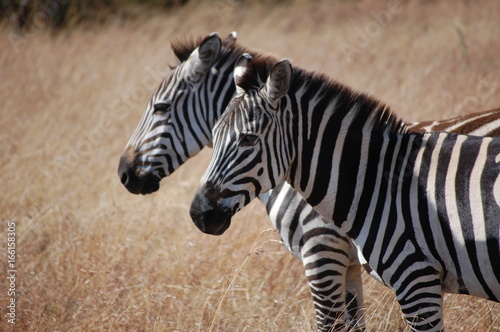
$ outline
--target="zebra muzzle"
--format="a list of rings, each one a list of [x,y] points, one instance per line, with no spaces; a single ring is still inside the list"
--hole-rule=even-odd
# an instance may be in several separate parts
[[[195,225],[204,233],[214,235],[221,235],[230,227],[232,214],[231,210],[221,206],[217,202],[217,190],[211,185],[208,184],[199,188],[191,204],[190,211],[190,215]]]
[[[128,191],[134,194],[140,194],[144,195],[152,193],[158,190],[159,186],[160,178],[156,176],[151,173],[147,173],[140,175],[142,176],[137,175],[138,165],[135,159],[131,159],[126,153],[120,159],[118,170],[118,174],[120,178],[121,183],[126,187]]]

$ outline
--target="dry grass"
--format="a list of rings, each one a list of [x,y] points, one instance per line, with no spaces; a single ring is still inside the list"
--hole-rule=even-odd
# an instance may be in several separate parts
[[[404,1],[377,29],[376,18],[391,6],[381,1],[295,2],[287,5],[251,6],[228,0],[191,5],[167,15],[156,14],[133,22],[115,21],[93,29],[78,28],[53,36],[41,30],[20,39],[9,34],[6,27],[2,27],[0,62],[0,117],[2,193],[0,199],[1,235],[5,239],[7,219],[17,221],[17,330],[22,331],[206,331],[213,325],[214,331],[313,331],[314,313],[300,263],[276,243],[277,234],[271,231],[263,208],[257,201],[237,216],[230,230],[218,238],[202,234],[192,225],[187,210],[198,180],[211,152],[206,151],[163,181],[161,191],[148,197],[130,195],[120,184],[116,171],[119,155],[135,127],[152,90],[174,59],[168,45],[171,39],[187,35],[196,36],[215,31],[225,34],[237,29],[242,44],[290,58],[292,62],[311,69],[324,71],[361,91],[370,92],[393,106],[395,111],[408,120],[437,118],[500,106],[500,43],[499,2],[495,0],[475,1]],[[447,296],[445,317],[448,331],[500,331],[500,304],[463,296]],[[374,331],[398,331],[405,328],[392,293],[365,277],[368,327]],[[2,277],[0,283],[1,331],[12,328],[5,320],[7,281]],[[7,271],[6,257],[2,254],[1,269]],[[0,250],[5,253],[6,241],[0,240]],[[360,31],[369,31],[369,38],[363,37]]]

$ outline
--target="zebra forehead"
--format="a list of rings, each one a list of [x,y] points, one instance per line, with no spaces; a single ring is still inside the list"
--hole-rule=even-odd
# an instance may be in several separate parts
[[[221,125],[247,130],[257,130],[265,120],[265,112],[259,107],[255,107],[254,103],[248,101],[247,95],[239,95],[234,98],[228,106],[226,110],[220,118],[218,123]]]
[[[223,112],[219,118],[219,119],[216,124],[216,127],[225,124],[229,125],[233,116],[233,114],[238,107],[243,97],[242,95],[237,95],[233,97],[233,98],[227,106],[225,111]]]
[[[176,67],[168,73],[160,84],[156,89],[150,99],[150,106],[155,103],[165,101],[172,98],[172,93],[178,89],[178,83],[181,83],[181,80],[175,78],[180,67]]]
[[[172,82],[176,82],[178,80],[174,80],[174,78],[179,70],[179,68],[177,67],[172,70],[168,72],[168,73],[165,77],[161,85],[161,89],[163,89],[167,87],[169,87]]]

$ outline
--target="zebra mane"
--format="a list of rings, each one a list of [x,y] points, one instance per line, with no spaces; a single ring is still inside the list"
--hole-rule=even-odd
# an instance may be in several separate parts
[[[361,119],[372,118],[372,129],[397,134],[402,134],[407,132],[406,124],[390,110],[389,106],[375,98],[367,94],[357,92],[345,85],[339,82],[334,80],[323,74],[307,71],[297,66],[293,66],[291,83],[289,90],[292,94],[297,91],[302,90],[312,91],[310,95],[316,99],[326,107],[338,96],[339,104],[342,104],[346,111],[353,108],[357,110],[353,117]],[[265,83],[274,65],[278,60],[270,56],[262,56],[253,59],[242,76],[238,85],[246,91],[262,87]]]
[[[171,42],[171,46],[172,50],[179,61],[179,62],[183,62],[187,60],[191,54],[202,42],[206,38],[206,37],[188,38],[182,38],[176,39]],[[222,45],[221,54],[218,58],[222,58],[225,60],[232,55],[236,58],[240,55],[244,53],[249,53],[259,58],[260,54],[256,52],[250,51],[244,47],[235,42],[234,43],[234,39],[226,38],[222,40]]]
[[[252,53],[252,60],[247,67],[241,78],[238,82],[238,86],[244,90],[248,92],[249,90],[258,89],[264,85],[273,66],[278,60],[271,56],[266,56],[262,55],[254,56]]]
[[[198,37],[196,38],[190,38],[176,39],[171,42],[171,48],[177,58],[181,63],[187,60],[192,52],[200,45],[203,40],[203,37]]]

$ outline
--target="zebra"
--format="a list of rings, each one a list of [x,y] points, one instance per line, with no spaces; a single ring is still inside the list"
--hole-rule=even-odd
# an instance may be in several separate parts
[[[498,302],[500,298],[500,139],[469,136],[443,132],[425,133],[409,133],[405,124],[391,112],[387,106],[370,96],[356,92],[324,75],[309,72],[291,65],[287,59],[277,61],[271,57],[252,58],[248,53],[238,59],[234,72],[237,94],[213,128],[213,154],[190,207],[190,214],[196,226],[205,233],[220,235],[230,226],[232,216],[258,195],[286,182],[299,192],[312,207],[350,239],[357,249],[360,262],[368,266],[370,275],[394,290],[403,313],[410,327],[418,331],[439,331],[443,329],[442,312],[442,292],[468,294]]]
[[[222,42],[216,33],[200,40],[173,43],[172,48],[180,63],[164,80],[150,99],[140,123],[121,156],[118,174],[126,188],[135,194],[147,194],[158,190],[161,178],[170,174],[186,160],[195,154],[211,141],[211,129],[235,92],[233,81],[233,70],[236,59],[246,49],[236,45],[236,34],[232,33]],[[362,319],[363,298],[360,273],[361,269],[357,259],[355,248],[344,234],[321,218],[288,184],[283,185],[261,196],[274,227],[278,229],[284,245],[303,263],[316,310],[318,330],[327,330],[339,316],[342,303],[347,303],[345,317],[351,326],[361,327],[365,325]],[[500,118],[500,110],[486,112],[445,120],[448,127],[455,130],[473,129],[486,134],[494,135],[490,125]],[[190,87],[196,81],[193,77],[200,75],[193,62],[199,61],[200,53],[206,57],[209,51],[218,54],[214,63],[206,64],[204,70],[206,78],[196,83],[196,90]],[[407,124],[414,130],[440,125],[441,121]],[[345,300],[339,300],[343,287],[338,285],[345,285]],[[170,112],[168,123],[160,114]],[[193,128],[191,120],[203,125]],[[475,125],[457,126],[457,122]],[[326,275],[325,269],[330,269],[331,275]],[[217,82],[211,86],[206,82]],[[500,125],[497,129],[500,135]]]
[[[228,104],[236,90],[233,80],[234,65],[239,56],[249,51],[236,43],[236,32],[221,40],[217,32],[199,40],[174,41],[171,46],[179,62],[172,70],[154,92],[135,131],[128,142],[120,159],[118,173],[122,183],[133,194],[148,194],[158,190],[161,179],[169,175],[191,157],[195,155],[206,145],[211,145],[211,129]],[[346,322],[351,329],[364,329],[363,312],[362,269],[357,258],[356,249],[348,238],[341,234],[337,228],[324,220],[286,183],[277,188],[259,196],[265,206],[273,226],[278,229],[284,246],[302,262],[310,289],[315,309],[318,331],[329,331],[334,327],[341,330]],[[260,57],[260,53],[252,52],[255,57]]]

